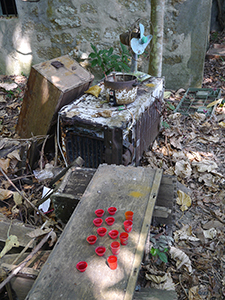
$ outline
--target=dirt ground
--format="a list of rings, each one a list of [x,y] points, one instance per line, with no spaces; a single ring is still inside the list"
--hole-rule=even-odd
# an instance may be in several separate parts
[[[225,221],[225,194],[224,190],[225,184],[225,139],[224,135],[225,121],[225,107],[223,98],[225,94],[225,58],[205,58],[204,76],[202,87],[216,91],[221,90],[221,99],[215,106],[214,114],[209,113],[204,110],[187,116],[175,111],[186,91],[181,88],[177,91],[165,91],[165,104],[163,112],[163,127],[159,135],[149,151],[144,154],[142,162],[143,166],[163,169],[165,174],[177,176],[178,201],[175,205],[175,221],[173,225],[173,235],[171,241],[163,248],[172,247],[172,251],[166,253],[167,260],[163,262],[164,256],[156,260],[159,256],[153,254],[151,262],[146,271],[146,277],[143,284],[155,286],[166,282],[176,290],[179,300],[186,299],[194,300],[205,299],[225,299],[225,254],[224,249],[225,231],[224,227]],[[10,157],[6,155],[8,149],[18,149],[18,144],[13,143],[19,140],[20,145],[28,142],[18,139],[15,130],[26,86],[27,80],[26,76],[10,76],[0,75],[0,84],[0,167],[15,184],[32,201],[40,198],[43,184],[37,181],[28,167],[18,177],[18,152],[14,152]],[[40,220],[34,220],[23,206],[19,206],[18,211],[12,211],[15,202],[8,195],[0,198],[0,211],[10,218],[17,218],[40,227]],[[225,34],[211,34],[210,47],[215,43],[225,44]],[[4,190],[13,190],[10,183],[4,175],[0,175],[0,188]],[[166,279],[159,283],[153,282],[165,275],[171,276],[173,284]],[[165,228],[158,228],[156,233],[158,237],[167,235]],[[42,162],[47,163],[49,158],[42,156]],[[8,88],[11,83],[13,88]],[[54,218],[54,214],[48,216]]]

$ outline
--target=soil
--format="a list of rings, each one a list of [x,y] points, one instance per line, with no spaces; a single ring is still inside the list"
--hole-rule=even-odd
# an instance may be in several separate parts
[[[186,299],[225,299],[225,254],[224,249],[225,231],[224,227],[225,221],[225,194],[224,190],[225,184],[225,139],[224,135],[225,121],[225,107],[223,98],[225,94],[225,60],[221,58],[206,58],[202,88],[221,90],[221,101],[217,104],[213,114],[197,113],[185,116],[175,111],[186,91],[182,87],[177,91],[166,91],[165,103],[163,113],[163,127],[159,135],[149,151],[144,154],[142,162],[143,166],[163,169],[164,173],[177,177],[177,190],[182,192],[178,195],[179,201],[175,205],[172,241],[168,246],[181,250],[175,259],[169,250],[166,255],[168,261],[164,262],[156,255],[152,255],[149,263],[145,268],[142,286],[155,286],[154,280],[150,279],[152,272],[158,277],[169,273],[172,278],[179,300]],[[24,76],[10,76],[0,75],[0,84],[18,84],[15,89],[7,91],[5,86],[0,88],[0,126],[1,130],[0,149],[0,167],[15,184],[34,203],[40,198],[43,184],[37,181],[28,166],[24,169],[19,168],[16,153],[9,158],[4,151],[12,147],[11,143],[17,141],[22,145],[28,141],[20,140],[15,131],[16,126],[28,78]],[[10,218],[17,218],[39,227],[42,223],[41,218],[34,218],[34,214],[28,212],[26,205],[22,204],[16,212],[12,210],[14,202],[10,196],[0,199],[0,211]],[[211,35],[210,48],[215,43],[225,45],[225,33]],[[7,190],[14,190],[5,175],[0,175],[0,188]],[[166,227],[152,228],[152,235],[167,236]],[[47,163],[51,163],[50,158],[41,153],[38,168]],[[63,164],[59,158],[57,163],[63,167]],[[47,215],[51,218],[55,218],[54,213]],[[22,148],[13,145],[13,150]],[[180,266],[178,261],[183,262]]]

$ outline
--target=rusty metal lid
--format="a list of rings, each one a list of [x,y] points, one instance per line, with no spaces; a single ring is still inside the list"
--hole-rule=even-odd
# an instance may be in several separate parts
[[[137,85],[137,77],[133,75],[128,74],[124,74],[120,73],[122,74],[115,74],[107,76],[104,80],[104,83],[105,87],[115,90],[128,89],[128,90],[133,88],[133,87]]]

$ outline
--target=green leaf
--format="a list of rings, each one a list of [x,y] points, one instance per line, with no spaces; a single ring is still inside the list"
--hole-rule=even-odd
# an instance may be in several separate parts
[[[129,55],[129,51],[125,45],[120,42],[121,47],[123,54],[125,54]]]
[[[158,255],[161,261],[165,263],[169,262],[168,261],[167,256],[164,252],[159,252]]]
[[[166,101],[168,105],[168,108],[172,110],[175,110],[175,106],[173,105],[168,101]]]
[[[170,128],[170,126],[166,121],[162,121],[162,127],[166,128],[164,129]]]
[[[102,63],[102,62],[100,57],[97,58],[98,64],[100,67]]]
[[[113,52],[113,47],[111,47],[108,52],[108,56],[111,56]]]
[[[99,60],[95,59],[91,62],[91,67],[95,67],[98,63],[98,61]]]
[[[91,58],[94,58],[98,55],[96,53],[92,52],[89,54],[90,59]]]
[[[122,62],[120,62],[121,67],[125,70],[128,71],[126,70],[130,70],[129,66],[126,66],[128,65]]]
[[[97,50],[95,46],[91,43],[91,46],[95,53],[97,53]]]
[[[152,247],[150,251],[150,252],[152,256],[156,256],[157,254],[157,249],[156,249]]]
[[[120,56],[115,54],[110,56],[112,57],[111,58],[116,60],[120,58]]]

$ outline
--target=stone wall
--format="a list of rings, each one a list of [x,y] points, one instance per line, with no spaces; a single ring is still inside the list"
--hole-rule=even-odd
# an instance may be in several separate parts
[[[202,83],[205,54],[208,42],[211,16],[211,10],[212,0],[170,0],[167,4],[167,10],[164,22],[164,37],[163,68],[162,72],[166,79],[166,86],[172,88],[176,88],[180,87],[185,88],[190,87],[201,87]]]
[[[112,45],[118,54],[120,49],[119,40],[119,35],[125,31],[139,18],[144,25],[147,35],[150,31],[150,13],[151,9],[150,0],[87,0],[16,0],[18,18],[0,18],[0,74],[29,74],[31,65],[67,54],[71,55],[78,61],[84,61],[87,67],[88,60],[84,60],[92,50],[90,44],[96,45],[98,49],[109,49]],[[210,20],[211,0],[165,0],[166,4],[164,37],[163,74],[166,78],[166,87],[171,88],[188,87],[189,85],[197,86],[201,84],[203,65]],[[142,55],[137,68],[143,72],[148,72],[148,55]],[[95,70],[90,70],[97,78],[103,76]]]

